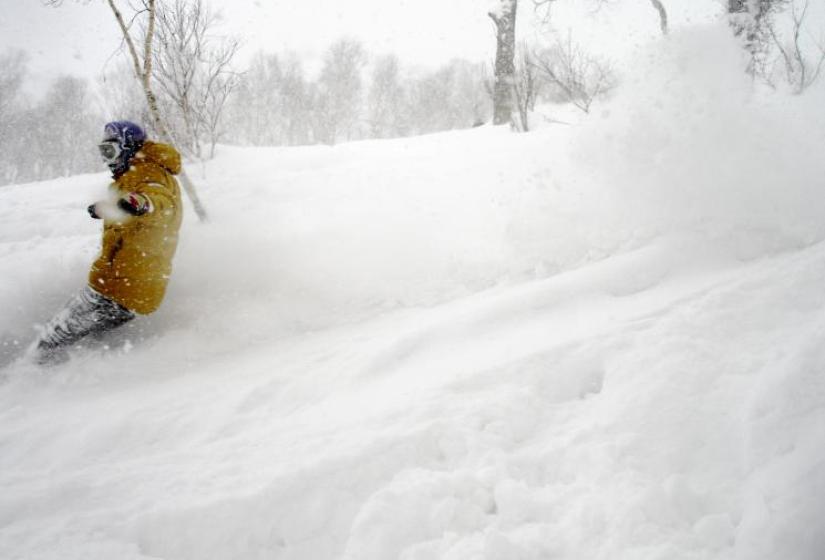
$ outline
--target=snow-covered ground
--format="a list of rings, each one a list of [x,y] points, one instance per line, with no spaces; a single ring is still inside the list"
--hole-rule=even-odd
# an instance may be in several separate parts
[[[324,560],[761,559],[820,560],[825,553],[825,287],[825,117],[821,89],[801,97],[753,94],[725,28],[678,33],[648,54],[617,97],[577,124],[546,126],[523,136],[490,127],[409,139],[290,149],[222,147],[216,160],[192,169],[212,218],[204,225],[187,216],[168,297],[161,310],[77,351],[66,365],[41,370],[18,359],[21,351],[64,300],[81,287],[97,248],[100,225],[84,213],[108,182],[105,174],[0,188],[0,559]]]

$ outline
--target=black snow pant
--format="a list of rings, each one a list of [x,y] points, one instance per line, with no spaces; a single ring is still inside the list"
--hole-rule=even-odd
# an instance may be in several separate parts
[[[115,328],[131,320],[136,316],[133,312],[94,290],[87,285],[83,290],[72,298],[65,306],[45,327],[35,346],[36,360],[40,363],[58,362],[66,358],[66,350],[83,338],[91,334],[99,334]]]

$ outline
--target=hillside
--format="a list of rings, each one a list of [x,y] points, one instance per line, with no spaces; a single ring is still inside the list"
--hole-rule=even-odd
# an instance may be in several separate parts
[[[415,138],[296,148],[221,148],[215,161],[190,166],[212,218],[204,225],[187,216],[166,303],[159,312],[75,351],[69,363],[43,370],[19,357],[41,324],[82,284],[97,247],[100,226],[84,210],[107,186],[105,173],[0,188],[0,558],[18,559],[343,559],[347,560],[684,559],[821,559],[825,476],[825,246],[822,90],[798,97],[753,92],[725,28],[677,34],[627,80],[636,87],[571,125],[546,125],[521,136],[491,126]]]

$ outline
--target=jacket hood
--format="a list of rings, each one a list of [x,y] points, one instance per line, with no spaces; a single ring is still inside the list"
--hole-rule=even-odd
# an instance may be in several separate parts
[[[146,141],[138,152],[134,156],[132,163],[137,163],[141,161],[145,161],[149,163],[153,163],[162,167],[171,173],[177,175],[181,170],[181,157],[178,151],[172,146],[168,144],[158,143],[150,141]]]

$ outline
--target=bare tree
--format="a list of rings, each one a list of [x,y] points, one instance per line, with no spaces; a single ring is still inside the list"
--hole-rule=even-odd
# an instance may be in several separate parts
[[[404,91],[401,84],[398,58],[394,55],[388,55],[377,59],[372,72],[372,77],[367,102],[368,117],[371,138],[387,138],[401,136],[405,133],[406,127],[404,120]]]
[[[10,50],[0,56],[0,172],[11,177],[11,171],[3,172],[3,168],[13,160],[4,161],[7,154],[5,147],[14,125],[14,117],[18,110],[18,98],[26,71],[26,56],[23,51],[15,50]]]
[[[651,5],[657,13],[659,20],[660,29],[663,35],[669,34],[669,25],[668,14],[664,4],[661,0],[650,0]],[[551,7],[559,0],[533,0],[534,8],[540,19],[545,22],[549,22],[551,18]],[[592,0],[598,7],[607,4],[610,0]]]
[[[517,53],[514,85],[515,103],[520,122],[519,128],[524,131],[529,131],[529,113],[534,110],[540,87],[539,73],[537,65],[533,62],[530,50],[526,45],[522,45]]]
[[[144,0],[143,8],[136,11],[129,25],[125,20],[121,11],[113,0],[106,0],[121,31],[125,43],[128,49],[136,76],[141,83],[154,128],[163,139],[171,139],[165,121],[162,117],[154,91],[151,86],[152,70],[153,59],[152,54],[156,16],[156,0]],[[143,48],[141,52],[131,34],[130,25],[140,14],[145,14],[147,22],[143,40]]]
[[[361,70],[366,63],[366,54],[360,42],[345,38],[337,41],[326,51],[319,81],[319,91],[317,121],[317,137],[326,143],[333,144],[340,139],[350,140],[357,136],[361,107],[361,95],[362,87]]]
[[[818,79],[825,63],[825,46],[821,41],[815,42],[807,48],[803,45],[802,32],[806,24],[809,6],[809,0],[804,0],[800,8],[798,1],[794,0],[790,4],[791,29],[789,38],[783,39],[774,22],[768,22],[767,29],[769,34],[779,53],[785,79],[795,93],[801,93]]]
[[[124,17],[123,13],[114,0],[106,0],[120,30],[132,63],[135,77],[140,83],[149,111],[153,128],[163,141],[173,141],[160,109],[157,97],[154,92],[151,81],[153,74],[153,45],[157,12],[157,0],[140,0],[138,8],[129,3],[128,4],[133,13],[128,22]],[[196,213],[201,221],[207,220],[206,210],[197,195],[194,185],[183,168],[179,175],[180,181],[191,201]],[[139,42],[133,37],[131,27],[141,16],[145,19],[145,23],[141,49],[138,48]],[[62,4],[63,0],[42,0],[47,5],[58,6]]]
[[[455,128],[459,118],[450,104],[454,76],[451,69],[443,67],[438,70],[411,78],[407,87],[408,92],[406,112],[409,116],[410,125],[412,134],[425,134],[441,130]]]
[[[202,107],[198,114],[209,145],[209,158],[214,158],[217,143],[223,138],[225,131],[223,114],[228,100],[237,84],[238,76],[235,72],[229,75],[215,77],[206,87]]]
[[[455,58],[435,71],[413,76],[404,82],[407,104],[406,114],[410,134],[420,134],[445,130],[469,128],[488,120],[492,111],[492,97],[485,92],[484,66]]]
[[[200,0],[161,0],[155,31],[153,77],[163,93],[172,103],[181,126],[176,135],[183,145],[197,157],[203,157],[203,144],[207,141],[210,145],[209,155],[213,158],[215,145],[221,134],[221,116],[229,95],[237,84],[237,75],[231,68],[232,61],[240,47],[240,41],[234,37],[217,39],[210,33],[219,22],[219,16]]]
[[[9,114],[11,113],[21,88],[26,71],[26,55],[23,51],[15,50],[9,50],[5,53],[0,55],[0,125],[6,122]],[[2,135],[0,135],[0,140],[2,140]]]
[[[287,53],[283,60],[283,70],[281,86],[282,108],[282,119],[285,129],[286,141],[287,145],[298,145],[310,143],[311,129],[312,95],[310,86],[305,78],[303,64],[296,53]]]
[[[261,145],[283,145],[285,135],[281,118],[283,107],[282,89],[283,75],[281,61],[278,55],[259,52],[252,57],[248,67],[241,77],[230,107],[230,122],[234,141],[244,144]]]
[[[33,148],[40,150],[38,162],[41,167],[39,178],[65,176],[95,170],[99,165],[99,158],[94,147],[98,140],[100,116],[92,111],[92,97],[86,80],[73,76],[63,75],[57,77],[52,83],[37,108],[37,114],[49,123],[49,134],[43,135]]]
[[[0,123],[0,184],[47,179],[97,170],[100,166],[99,157],[94,147],[99,133],[100,115],[95,112],[93,100],[86,80],[68,75],[61,75],[54,79],[49,86],[44,97],[35,104],[19,102],[12,97],[10,105],[4,102],[3,114]],[[24,74],[25,65],[18,65],[22,58],[15,55],[11,68],[0,56],[0,72],[6,70],[0,83],[0,94],[20,86],[19,78]],[[37,135],[36,142],[31,136]]]
[[[513,119],[514,99],[516,32],[517,0],[498,0],[498,4],[488,14],[494,23],[496,31],[496,49],[493,98],[494,106],[493,124],[498,125],[510,123],[516,124]]]
[[[0,55],[0,185],[14,182],[19,174],[20,164],[18,156],[14,151],[13,140],[16,136],[15,132],[19,124],[23,109],[20,102],[20,93],[27,68],[27,59],[25,53],[19,50],[9,50]]]
[[[239,77],[239,82],[228,102],[226,124],[230,141],[242,144],[263,145],[291,145],[308,144],[311,139],[310,113],[312,109],[309,84],[305,80],[301,60],[293,53],[281,55],[258,52],[252,59],[249,66]]]
[[[555,46],[533,55],[532,59],[541,76],[552,86],[558,89],[562,94],[563,98],[587,114],[594,100],[610,91],[616,84],[614,74],[609,64],[589,54],[573,41],[571,33],[568,33],[566,40],[557,40]]]
[[[460,116],[459,126],[463,127],[480,125],[488,120],[493,112],[491,92],[493,88],[491,83],[489,92],[487,91],[486,76],[486,65],[482,63],[472,63],[459,59],[454,59],[448,65],[452,70],[454,75],[452,104]]]

